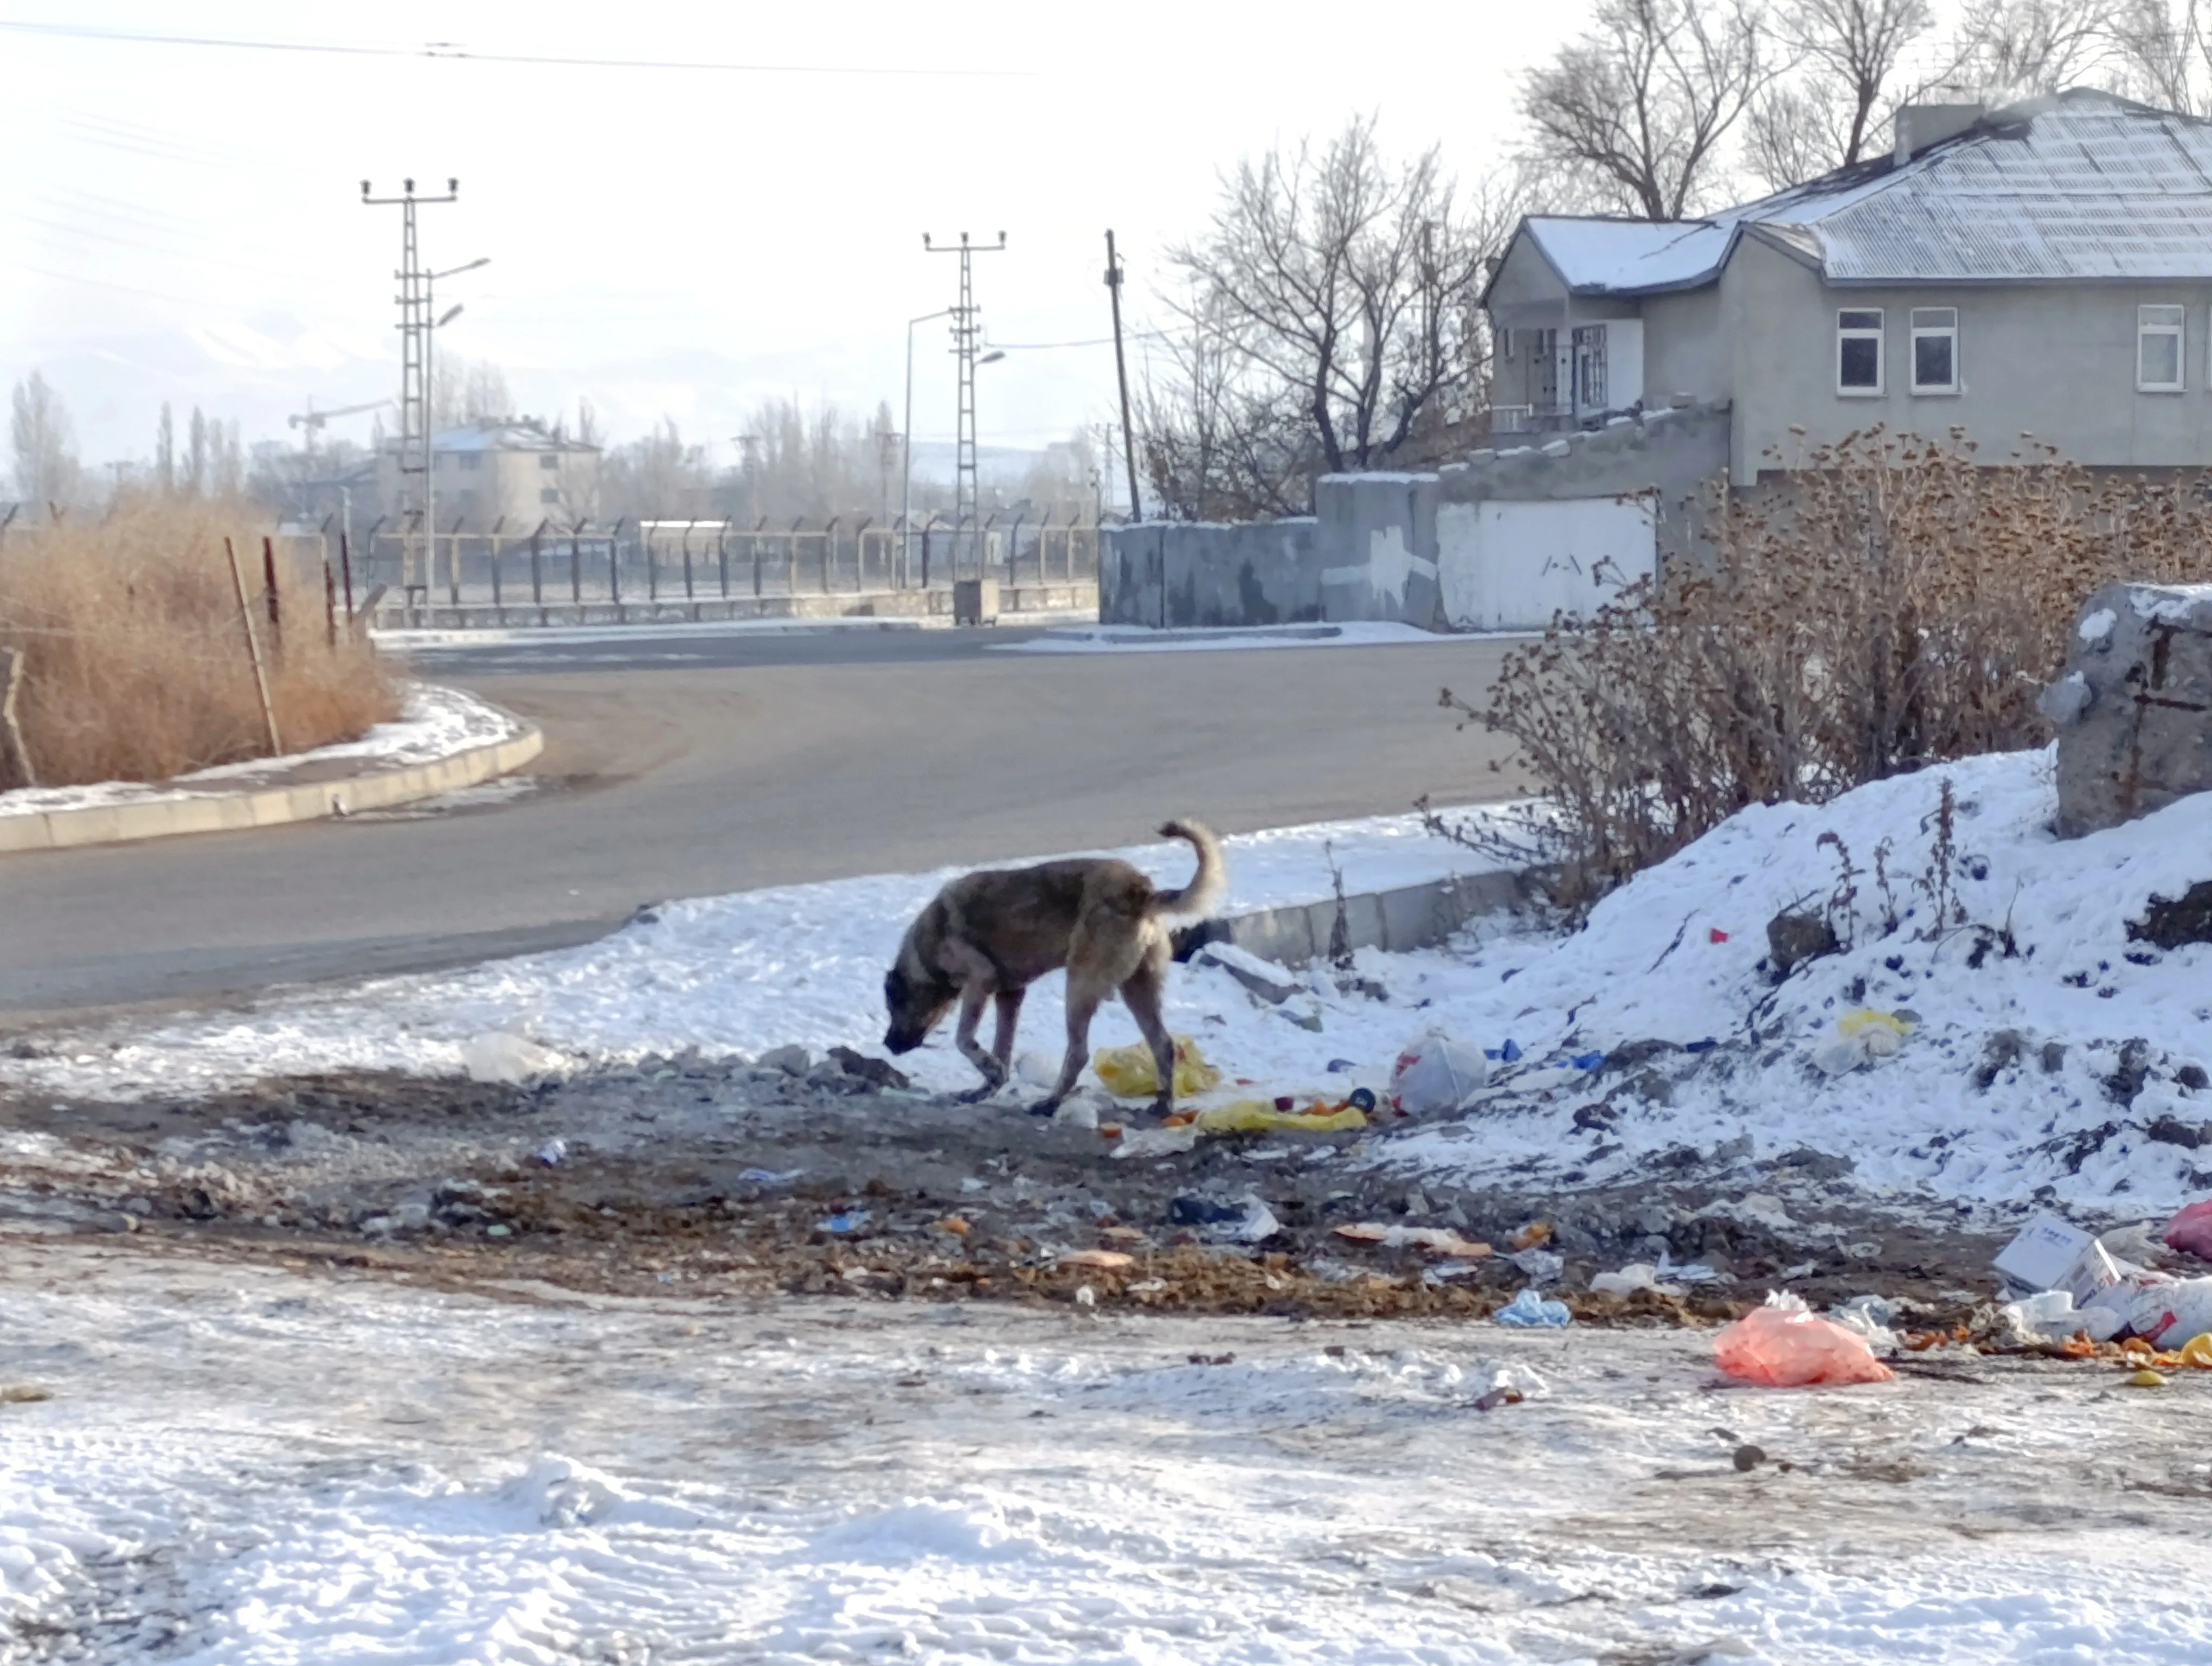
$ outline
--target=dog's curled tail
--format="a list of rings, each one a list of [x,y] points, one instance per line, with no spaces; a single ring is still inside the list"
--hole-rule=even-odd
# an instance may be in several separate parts
[[[1146,911],[1154,917],[1185,921],[1201,920],[1213,914],[1225,896],[1227,875],[1218,838],[1210,829],[1194,820],[1178,819],[1167,822],[1158,830],[1164,836],[1186,840],[1194,848],[1199,865],[1191,882],[1179,890],[1157,892]]]

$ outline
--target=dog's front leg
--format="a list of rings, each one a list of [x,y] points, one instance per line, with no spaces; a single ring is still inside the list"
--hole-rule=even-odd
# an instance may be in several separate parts
[[[991,993],[986,987],[971,982],[963,993],[956,1038],[958,1049],[985,1077],[983,1085],[958,1097],[962,1104],[975,1104],[991,1096],[1006,1082],[1007,1072],[1000,1061],[981,1047],[976,1038],[983,1008]]]

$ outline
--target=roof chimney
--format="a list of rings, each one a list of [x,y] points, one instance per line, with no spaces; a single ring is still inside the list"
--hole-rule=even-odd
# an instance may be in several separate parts
[[[1986,106],[1979,102],[1965,104],[1922,104],[1900,106],[1895,113],[1893,161],[1899,166],[1936,144],[1974,127],[1985,112]]]

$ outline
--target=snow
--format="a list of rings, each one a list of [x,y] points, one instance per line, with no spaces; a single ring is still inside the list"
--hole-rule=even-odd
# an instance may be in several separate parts
[[[656,905],[613,935],[580,948],[492,963],[457,973],[398,978],[279,997],[248,1012],[185,1018],[147,1027],[130,1023],[63,1039],[58,1057],[26,1061],[0,1056],[0,1078],[62,1091],[139,1095],[239,1083],[269,1073],[354,1067],[459,1073],[465,1043],[486,1031],[510,1031],[584,1061],[698,1047],[750,1054],[794,1042],[818,1051],[835,1043],[872,1049],[883,1030],[882,979],[908,923],[957,868],[926,873],[880,875]],[[1418,816],[1401,815],[1275,830],[1227,839],[1230,913],[1311,902],[1331,896],[1333,859],[1349,892],[1393,889],[1486,870],[1492,864],[1425,833]],[[1318,1073],[1329,1057],[1326,1038],[1240,1014],[1259,1060],[1288,1031],[1304,1043],[1280,1069]],[[973,1075],[942,1029],[927,1049],[900,1062],[926,1086],[967,1087]],[[1192,871],[1189,847],[1176,841],[1109,853],[1133,860],[1165,884],[1181,885]],[[1064,1033],[1057,976],[1032,994],[1022,1034],[1048,1041]],[[1117,1006],[1096,1025],[1097,1044],[1136,1039],[1130,1020]],[[1243,1006],[1243,993],[1218,970],[1194,982],[1210,1011],[1228,991]],[[1200,1011],[1178,1009],[1177,1025],[1201,1023]],[[1483,818],[1495,810],[1447,812]]]
[[[0,1383],[38,1384],[52,1400],[0,1406],[0,1658],[222,1666],[512,1666],[692,1661],[1346,1662],[1349,1666],[1736,1658],[1802,1666],[1881,1660],[2175,1662],[2212,1651],[2212,1613],[2200,1599],[2203,1462],[2187,1394],[2112,1395],[2110,1372],[1990,1361],[1968,1378],[1794,1393],[1721,1386],[1699,1332],[1514,1335],[1491,1326],[1302,1325],[1281,1320],[1119,1318],[998,1306],[587,1298],[526,1283],[478,1294],[12,1234],[0,1259]],[[1740,1439],[1790,1465],[1737,1474],[1729,1456]],[[1528,1398],[1485,1414],[1471,1402],[1503,1382]]]
[[[2174,897],[2211,874],[2197,800],[2071,842],[2053,836],[2052,757],[2048,751],[1978,758],[1869,786],[1818,809],[1791,804],[1751,808],[1601,903],[1582,931],[1561,937],[1493,920],[1448,948],[1394,956],[1363,951],[1355,970],[1383,1000],[1317,967],[1279,1007],[1257,1000],[1221,967],[1178,967],[1167,1014],[1231,1078],[1220,1097],[1342,1089],[1337,1059],[1376,1081],[1407,1041],[1432,1028],[1489,1049],[1517,1045],[1468,1116],[1373,1143],[1370,1158],[1467,1183],[1566,1186],[1628,1182],[1674,1147],[1733,1152],[1747,1170],[1803,1148],[1849,1157],[1861,1191],[2016,1207],[2030,1200],[2143,1218],[2203,1192],[2191,1149],[2147,1137],[2154,1121],[2212,1119],[2212,1097],[2175,1079],[2183,1063],[2212,1063],[2212,945],[2154,953],[2126,936],[2152,894]],[[63,1091],[139,1095],[239,1080],[268,1072],[366,1066],[454,1073],[471,1037],[506,1030],[582,1062],[699,1047],[711,1053],[842,1043],[872,1050],[883,1025],[879,981],[904,926],[948,873],[881,876],[665,905],[592,945],[468,970],[292,995],[244,1013],[123,1025],[61,1038],[56,1057],[0,1061],[1,1079]],[[1230,841],[1231,913],[1328,897],[1332,845],[1351,893],[1480,870],[1471,854],[1427,837],[1412,817],[1280,830]],[[1764,968],[1766,922],[1784,909],[1820,909],[1840,887],[1839,851],[1822,836],[1838,837],[1856,873],[1839,921],[1851,945],[1772,986]],[[1898,1051],[1831,1079],[1811,1064],[1846,1012],[1863,1005],[1915,1014]],[[1620,1073],[1595,1079],[1576,1061],[1647,1039],[1685,1048],[1651,1061],[1672,1097],[1615,1096],[1613,1127],[1577,1129],[1575,1112],[1623,1089]],[[1956,848],[1947,883],[1964,915],[1934,930],[1938,793],[1948,780],[1956,793]],[[927,1089],[964,1088],[975,1079],[944,1031],[901,1063]],[[1057,976],[1036,986],[1024,1015],[1023,1046],[1055,1048],[1062,1021]],[[2142,1040],[2148,1079],[2130,1104],[2108,1089],[2130,1039]],[[1189,873],[1186,849],[1162,844],[1123,853],[1170,885]],[[1117,1006],[1099,1014],[1093,1049],[1136,1040],[1133,1022]],[[2011,1035],[1984,1088],[1974,1072]]]
[[[2107,638],[2117,623],[2118,614],[2111,608],[2101,608],[2082,618],[2076,629],[2080,640],[2085,643],[2099,642]]]
[[[855,631],[908,630],[926,628],[921,618],[850,618],[847,619],[770,619],[528,627],[488,626],[447,629],[424,628],[375,629],[370,635],[379,648],[394,654],[515,645],[537,646],[568,643],[631,642],[653,638],[806,635]],[[528,603],[512,605],[514,612],[528,611]]]
[[[1595,217],[1533,216],[1524,223],[1554,269],[1574,293],[1632,292],[1693,286],[1714,277],[1732,247],[1736,228],[1733,220],[1651,222]]]
[[[516,719],[462,690],[411,681],[403,686],[403,715],[393,722],[374,726],[356,741],[337,743],[301,753],[210,768],[159,783],[113,782],[0,792],[0,818],[216,796],[258,789],[288,770],[336,763],[355,763],[380,772],[435,762],[459,752],[501,743],[522,731]]]
[[[1440,633],[1396,622],[1348,622],[1334,623],[1193,629],[1121,626],[1056,629],[1027,640],[994,645],[994,651],[1038,654],[1085,654],[1433,645],[1455,641],[1516,639],[1540,633]],[[1364,580],[1367,569],[1345,569]]]

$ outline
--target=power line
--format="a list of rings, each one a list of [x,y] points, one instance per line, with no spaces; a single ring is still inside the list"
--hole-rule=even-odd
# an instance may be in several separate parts
[[[546,54],[475,52],[453,42],[428,42],[419,46],[355,45],[189,35],[105,29],[64,24],[0,20],[0,27],[53,37],[116,43],[143,44],[371,58],[421,59],[546,67],[716,71],[731,73],[816,76],[854,76],[906,78],[1027,78],[1032,71],[898,66],[883,67],[825,64],[758,64],[696,60],[606,58]]]

